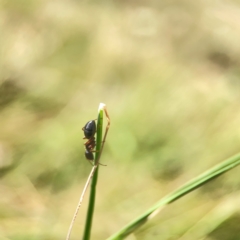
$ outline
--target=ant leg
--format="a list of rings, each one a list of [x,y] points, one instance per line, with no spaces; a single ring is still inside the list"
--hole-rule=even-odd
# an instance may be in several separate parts
[[[103,164],[99,162],[98,161],[98,165],[104,166],[108,166],[104,164]]]
[[[95,139],[94,136],[90,138],[87,140],[88,141],[83,144],[86,146],[91,142],[94,141],[95,143]],[[88,138],[84,138],[82,139],[86,139]]]
[[[94,165],[91,161],[91,160],[86,159],[90,164],[90,165],[94,166]]]
[[[103,164],[99,162],[98,161],[98,165],[106,166],[108,165]],[[100,151],[92,150],[90,151],[92,152],[96,153],[94,152],[98,152]],[[92,164],[93,166],[95,165],[93,164]]]

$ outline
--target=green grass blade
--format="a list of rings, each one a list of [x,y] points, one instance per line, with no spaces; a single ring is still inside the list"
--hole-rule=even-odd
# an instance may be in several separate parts
[[[163,198],[151,208],[148,210],[143,214],[134,220],[124,227],[119,231],[107,239],[108,240],[119,240],[123,239],[137,229],[147,221],[149,216],[159,209],[165,205],[175,201],[179,198],[194,190],[198,188],[202,185],[214,178],[224,173],[240,164],[240,154],[238,154],[226,160],[214,167],[195,178],[185,184],[181,187]]]
[[[88,240],[90,239],[92,223],[93,218],[95,201],[96,195],[96,189],[98,176],[98,172],[99,168],[97,167],[92,179],[90,192],[89,203],[87,213],[86,220],[83,237],[82,239],[84,240]],[[94,164],[98,162],[101,152],[102,140],[102,136],[103,116],[103,109],[101,104],[100,104],[98,112],[96,140],[96,152],[95,157]]]

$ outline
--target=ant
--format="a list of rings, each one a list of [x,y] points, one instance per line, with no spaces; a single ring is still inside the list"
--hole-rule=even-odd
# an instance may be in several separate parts
[[[82,139],[88,139],[88,141],[84,143],[85,147],[85,156],[87,160],[93,161],[94,159],[93,151],[94,153],[95,151],[94,149],[96,145],[95,137],[96,129],[96,125],[95,120],[90,120],[92,121],[88,121],[84,127],[82,128],[85,137]],[[100,152],[101,152],[105,141],[105,137],[103,143],[102,141],[102,146]],[[105,166],[107,165],[104,165],[98,162],[98,164]],[[106,137],[106,134],[105,135]]]
[[[90,160],[90,161],[94,160],[93,152],[96,144],[95,137],[96,129],[96,125],[95,120],[90,120],[92,121],[88,121],[84,127],[82,128],[85,137],[82,139],[88,139],[88,140],[85,144],[84,142],[85,148],[85,155],[86,159]]]
[[[84,133],[84,138],[82,139],[88,139],[87,142],[84,143],[85,147],[85,156],[87,160],[93,161],[94,159],[93,151],[94,152],[95,152],[94,149],[96,145],[95,137],[96,129],[96,125],[95,120],[89,120],[82,129]],[[104,111],[108,122],[106,127],[105,132],[102,143],[101,149],[99,154],[98,159],[95,159],[95,163],[96,165],[101,164],[99,165],[107,166],[100,163],[99,164],[99,159],[101,155],[104,145],[110,124],[110,118],[106,109],[106,107],[103,108]]]

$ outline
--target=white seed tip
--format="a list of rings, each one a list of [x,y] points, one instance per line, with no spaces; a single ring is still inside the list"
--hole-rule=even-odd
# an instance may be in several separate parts
[[[106,106],[106,104],[102,103],[100,103],[99,106],[98,112],[99,111],[105,108]]]

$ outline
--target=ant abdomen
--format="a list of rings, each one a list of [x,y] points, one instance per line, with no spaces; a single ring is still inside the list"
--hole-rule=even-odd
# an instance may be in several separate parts
[[[89,139],[95,135],[96,131],[96,125],[95,120],[90,120],[92,121],[88,121],[84,127],[82,129],[84,132],[85,138],[88,139]]]

